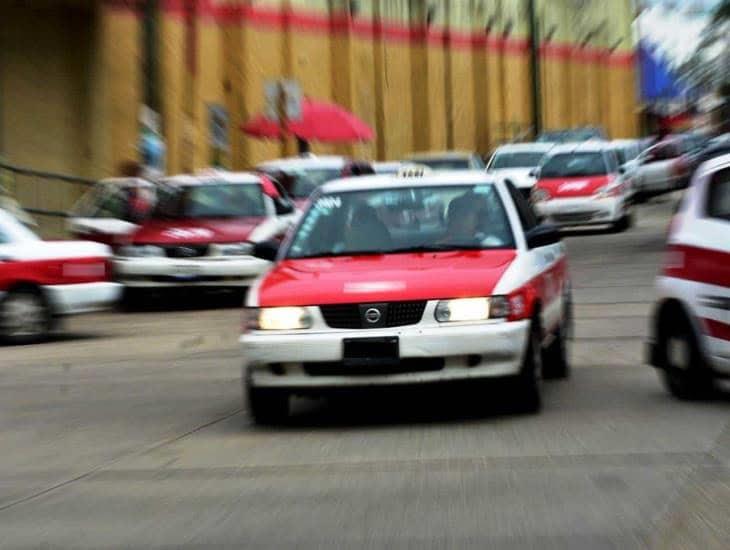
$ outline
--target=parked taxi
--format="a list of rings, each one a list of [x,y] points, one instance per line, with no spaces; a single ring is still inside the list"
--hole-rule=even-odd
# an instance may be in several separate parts
[[[532,192],[531,199],[539,215],[549,222],[562,226],[608,225],[618,230],[626,230],[633,222],[631,203],[632,189],[619,164],[610,142],[590,141],[579,144],[569,144],[556,147],[547,155],[535,173],[537,180]]]
[[[677,213],[671,222],[664,268],[656,283],[658,299],[652,321],[649,348],[649,362],[660,370],[670,392],[681,399],[708,396],[715,380],[730,378],[730,155],[713,160],[701,166],[684,196]]]
[[[571,328],[571,296],[565,248],[555,228],[538,224],[530,206],[514,186],[480,172],[442,172],[413,169],[396,176],[370,176],[340,180],[323,185],[315,193],[299,225],[278,250],[276,265],[255,283],[247,297],[241,341],[245,360],[243,376],[247,403],[256,422],[272,422],[287,416],[291,394],[315,394],[338,388],[358,388],[374,386],[506,379],[513,384],[520,404],[532,412],[540,408],[539,378],[568,376],[567,341]]]
[[[109,263],[111,252],[107,246],[98,243],[65,241],[49,242],[41,240],[38,236],[8,212],[0,209],[0,340],[17,344],[35,342],[47,336],[54,328],[62,316],[89,312],[111,307],[120,296],[120,286],[112,282]]]

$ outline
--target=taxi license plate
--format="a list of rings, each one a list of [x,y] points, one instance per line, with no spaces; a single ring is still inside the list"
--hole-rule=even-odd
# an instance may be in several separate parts
[[[348,338],[343,340],[343,363],[347,366],[357,366],[361,367],[374,366],[383,366],[398,365],[400,361],[399,352],[399,337],[376,337],[374,338]]]

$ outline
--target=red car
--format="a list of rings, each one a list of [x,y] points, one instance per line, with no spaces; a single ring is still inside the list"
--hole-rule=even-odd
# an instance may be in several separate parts
[[[571,328],[571,297],[565,249],[555,228],[539,225],[521,193],[510,183],[498,182],[484,172],[433,173],[419,176],[414,173],[395,176],[365,176],[326,183],[315,192],[297,230],[288,237],[280,251],[277,264],[252,287],[244,314],[244,378],[251,415],[259,422],[275,421],[287,415],[290,395],[325,392],[330,389],[460,381],[472,384],[501,378],[513,383],[518,402],[532,412],[540,407],[539,379],[544,376],[558,378],[568,376],[566,347]],[[391,205],[396,205],[406,216],[390,217]]]
[[[201,176],[177,176],[165,179],[157,186],[157,199],[155,209],[127,238],[125,243],[115,248],[114,266],[116,279],[125,285],[127,291],[155,288],[185,286],[230,288],[245,287],[268,268],[271,263],[253,255],[256,243],[273,239],[281,239],[296,219],[297,215],[293,205],[276,185],[264,176],[247,173],[233,173],[218,171]]]
[[[100,243],[63,241],[47,242],[42,240],[7,212],[0,210],[0,339],[10,343],[31,343],[46,337],[61,316],[94,311],[112,306],[120,295],[121,286],[111,282],[110,249]]]

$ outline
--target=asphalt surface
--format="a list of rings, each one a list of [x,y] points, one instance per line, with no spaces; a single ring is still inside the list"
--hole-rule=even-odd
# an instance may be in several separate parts
[[[63,336],[43,345],[0,349],[0,548],[603,548],[727,548],[730,537],[730,400],[725,395],[705,403],[682,403],[668,397],[653,370],[642,363],[654,282],[672,202],[666,199],[640,208],[638,226],[623,234],[580,234],[568,238],[576,307],[576,337],[573,347],[573,376],[569,381],[545,383],[543,412],[536,417],[514,413],[502,395],[485,394],[481,401],[452,392],[377,394],[343,402],[297,402],[292,423],[278,428],[256,428],[242,409],[237,341],[240,312],[216,298],[173,297],[143,312],[108,314],[71,319]]]

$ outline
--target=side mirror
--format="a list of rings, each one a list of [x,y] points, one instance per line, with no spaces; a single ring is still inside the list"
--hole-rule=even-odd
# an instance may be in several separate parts
[[[540,169],[538,168],[534,168],[530,170],[529,175],[531,177],[536,178],[534,179],[539,179],[540,175]]]
[[[618,167],[618,173],[622,175],[626,174],[626,172],[627,170],[625,165],[622,165]]]
[[[275,200],[275,209],[277,215],[286,215],[290,214],[294,212],[295,208],[292,202],[285,198],[279,198]]]
[[[253,255],[256,257],[273,262],[276,260],[279,250],[280,244],[276,241],[263,241],[254,245]]]
[[[541,224],[529,230],[526,234],[527,248],[532,249],[559,243],[561,241],[561,237],[558,228],[552,225],[546,224]]]

